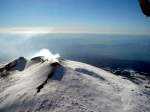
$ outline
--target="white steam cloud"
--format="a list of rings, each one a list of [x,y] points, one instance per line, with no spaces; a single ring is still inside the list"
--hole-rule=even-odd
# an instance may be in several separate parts
[[[38,52],[33,55],[32,57],[43,56],[46,58],[44,59],[48,59],[50,61],[54,62],[58,62],[58,58],[61,56],[58,54],[52,54],[49,50],[49,49],[44,48],[42,49]]]

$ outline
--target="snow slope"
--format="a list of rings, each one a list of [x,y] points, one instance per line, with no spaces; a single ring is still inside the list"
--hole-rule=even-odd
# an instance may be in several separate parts
[[[1,68],[0,71],[1,78],[0,79],[0,112],[150,112],[150,95],[143,93],[143,88],[136,84],[120,76],[117,76],[113,74],[103,70],[99,68],[94,67],[84,63],[67,60],[62,60],[58,63],[59,62],[52,62],[42,57],[38,57],[30,60],[26,60],[24,68],[18,70],[18,66],[22,65],[22,63],[17,63],[20,62],[20,58],[13,62],[13,66],[9,66],[9,69],[6,69],[7,64]]]

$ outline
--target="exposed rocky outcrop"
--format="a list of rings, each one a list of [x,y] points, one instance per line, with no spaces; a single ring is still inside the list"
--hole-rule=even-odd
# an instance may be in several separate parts
[[[126,78],[119,76],[113,74],[104,70],[79,62],[64,60],[54,62],[43,57],[37,57],[30,59],[32,60],[27,60],[22,57],[6,65],[1,68],[1,72],[9,73],[9,75],[5,75],[5,78],[0,77],[0,112],[101,112],[99,111],[106,112],[149,112],[150,110],[149,103],[150,105],[150,98],[149,83],[144,87],[132,82]]]
[[[9,72],[17,70],[18,71],[23,71],[25,69],[27,61],[28,60],[23,57],[19,57],[19,58],[7,64],[0,68],[0,76],[3,77],[9,75]]]

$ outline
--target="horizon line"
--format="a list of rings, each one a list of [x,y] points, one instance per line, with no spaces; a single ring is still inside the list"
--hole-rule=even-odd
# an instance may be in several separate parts
[[[94,28],[80,27],[0,27],[0,33],[18,34],[51,34],[49,33],[53,34],[57,34],[55,33],[60,34],[97,34],[112,35],[133,35],[133,36],[135,35],[150,36],[150,34],[148,33],[144,33],[140,32],[136,33],[130,33],[126,31],[124,31],[120,32],[120,33],[112,29],[113,30],[105,28],[104,29],[95,27]]]

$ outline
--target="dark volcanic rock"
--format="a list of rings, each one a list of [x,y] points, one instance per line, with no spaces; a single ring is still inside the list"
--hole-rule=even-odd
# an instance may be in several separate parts
[[[1,68],[0,69],[0,76],[3,76],[1,77],[9,75],[9,72],[16,70],[21,71],[23,71],[25,68],[27,61],[28,60],[23,57],[19,57],[19,58],[5,65]]]

